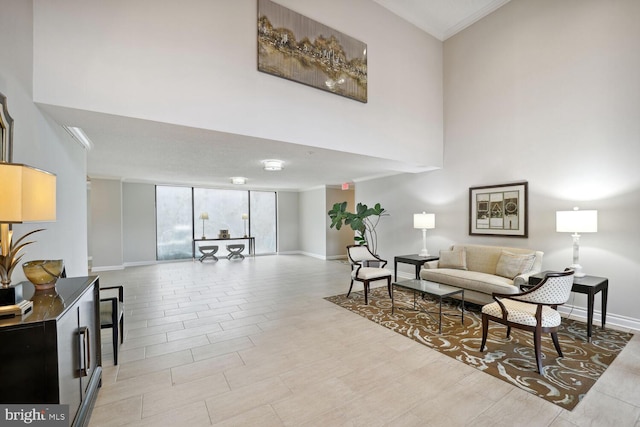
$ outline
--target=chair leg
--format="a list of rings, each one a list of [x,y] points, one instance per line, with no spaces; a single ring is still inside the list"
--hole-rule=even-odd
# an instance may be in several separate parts
[[[481,344],[480,351],[483,352],[485,347],[488,333],[488,319],[487,315],[483,314],[482,315],[482,339]]]
[[[507,326],[507,329],[506,338],[510,338],[511,327],[509,326]]]
[[[112,333],[113,345],[114,361],[114,365],[118,365],[118,350],[119,344],[118,331],[119,327],[117,321],[114,321],[112,325]]]
[[[369,287],[369,283],[370,282],[366,281],[364,283],[364,291],[365,301],[365,305],[368,305],[368,297]]]
[[[538,327],[534,332],[534,346],[535,350],[536,362],[538,371],[542,376],[543,370],[542,372],[541,350],[541,331]]]
[[[347,294],[347,298],[348,298],[352,289],[352,288],[354,281],[352,278],[350,285],[349,290]]]
[[[387,284],[389,297],[392,298],[391,287],[391,276],[390,276],[388,277],[387,278]]]
[[[560,346],[559,343],[557,335],[557,332],[551,332],[551,336],[553,341],[554,346],[557,352],[560,357],[563,357],[563,354]]]

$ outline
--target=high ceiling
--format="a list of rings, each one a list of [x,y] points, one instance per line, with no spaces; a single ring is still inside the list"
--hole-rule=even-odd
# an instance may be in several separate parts
[[[230,176],[242,176],[247,178],[247,189],[300,190],[326,185],[339,185],[346,182],[351,183],[370,178],[412,171],[409,166],[396,161],[312,147],[168,124],[50,106],[40,106],[60,124],[70,123],[83,129],[94,145],[88,152],[87,172],[90,177],[120,179],[130,182],[144,182],[216,187],[232,187]],[[373,0],[440,40],[444,40],[500,7],[510,0]],[[282,172],[265,172],[261,166],[261,160],[275,158],[286,161]],[[374,176],[371,171],[379,171]],[[201,149],[206,144],[207,150]]]

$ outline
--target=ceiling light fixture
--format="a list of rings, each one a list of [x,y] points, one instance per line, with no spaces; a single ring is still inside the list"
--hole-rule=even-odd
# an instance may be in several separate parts
[[[231,180],[232,184],[237,185],[242,185],[246,184],[246,180],[248,180],[244,177],[231,177]]]
[[[63,127],[82,147],[89,151],[93,146],[92,142],[84,132],[81,128],[77,127],[63,125]]]
[[[283,166],[284,162],[280,160],[274,159],[270,159],[268,160],[264,160],[262,161],[264,168],[264,170],[271,171],[279,171],[283,169]]]

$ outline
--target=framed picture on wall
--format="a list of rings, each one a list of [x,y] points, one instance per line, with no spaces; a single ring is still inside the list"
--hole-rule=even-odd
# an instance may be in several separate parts
[[[528,195],[528,183],[524,181],[515,183],[473,187],[469,188],[469,235],[485,235],[519,237],[528,237],[528,213],[527,209]]]

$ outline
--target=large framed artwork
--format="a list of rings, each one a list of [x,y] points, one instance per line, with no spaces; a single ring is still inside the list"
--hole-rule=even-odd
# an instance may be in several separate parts
[[[469,235],[485,235],[519,237],[528,237],[528,216],[527,212],[528,184],[525,180],[524,182],[477,187],[470,187],[469,192]]]
[[[269,0],[258,0],[258,70],[363,102],[367,103],[367,45],[360,41],[275,3]]]

